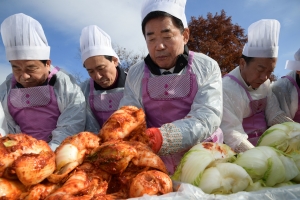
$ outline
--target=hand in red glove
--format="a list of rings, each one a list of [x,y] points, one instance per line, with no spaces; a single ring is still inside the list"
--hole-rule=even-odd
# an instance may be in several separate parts
[[[146,131],[146,133],[149,137],[150,141],[150,145],[152,149],[155,152],[153,153],[158,153],[158,152],[160,149],[162,145],[163,140],[162,135],[159,129],[157,128],[148,128]]]

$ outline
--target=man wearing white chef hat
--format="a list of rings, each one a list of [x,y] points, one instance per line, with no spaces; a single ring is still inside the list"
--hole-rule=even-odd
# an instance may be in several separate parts
[[[6,79],[0,87],[0,97],[9,128],[9,133],[17,133],[22,132],[47,142],[53,151],[67,137],[75,134],[84,130],[85,122],[85,101],[84,96],[74,79],[69,76],[58,68],[51,65],[50,54],[50,49],[42,27],[38,21],[22,13],[18,13],[7,18],[1,23],[1,32],[2,38],[5,48],[7,60],[10,62],[12,69],[12,74],[8,75]]]
[[[290,72],[285,76],[278,80],[272,85],[273,93],[276,95],[282,110],[285,111],[286,115],[295,121],[299,123],[300,123],[300,92],[299,88],[300,84],[300,76],[299,78],[300,70],[300,48],[294,55],[295,60],[287,60],[286,62],[285,69],[292,70],[291,72]]]
[[[185,8],[186,0],[146,0],[142,8],[142,29],[147,45],[149,53],[146,58],[129,69],[124,91],[124,96],[119,106],[130,105],[144,108],[148,128],[146,132],[149,136],[153,151],[159,154],[166,165],[170,174],[173,174],[184,153],[196,144],[205,140],[217,142],[223,142],[222,136],[222,132],[219,128],[222,114],[222,82],[220,69],[217,62],[211,58],[203,54],[190,51],[186,45],[189,39],[189,30],[187,24],[185,13]]]
[[[292,120],[285,116],[284,112],[280,109],[276,97],[272,92],[269,79],[276,65],[278,54],[278,42],[279,38],[280,24],[277,20],[271,19],[262,19],[250,25],[248,29],[248,43],[245,44],[239,66],[233,70],[223,78],[223,97],[224,107],[221,128],[224,133],[224,142],[233,148],[237,152],[241,152],[254,147],[262,133],[270,126]]]
[[[81,86],[81,88],[85,96],[87,104],[87,117],[86,130],[97,133],[104,123],[110,116],[115,111],[118,109],[119,103],[122,97],[126,78],[126,74],[119,66],[119,58],[113,49],[111,44],[111,40],[110,36],[96,25],[91,25],[84,28],[81,33],[80,40],[80,46],[82,62],[90,77],[90,79],[84,82]]]

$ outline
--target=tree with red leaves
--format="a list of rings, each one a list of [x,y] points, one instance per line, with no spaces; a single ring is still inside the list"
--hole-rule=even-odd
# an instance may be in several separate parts
[[[231,17],[226,16],[226,12],[222,9],[220,16],[217,12],[213,17],[212,13],[207,13],[207,20],[201,16],[198,17],[198,19],[195,17],[191,17],[191,21],[189,23],[190,35],[190,39],[187,44],[190,50],[197,52],[200,52],[212,58],[217,61],[221,70],[223,76],[239,65],[239,60],[242,54],[243,46],[247,41],[247,37],[244,33],[244,29],[238,25],[232,23]]]

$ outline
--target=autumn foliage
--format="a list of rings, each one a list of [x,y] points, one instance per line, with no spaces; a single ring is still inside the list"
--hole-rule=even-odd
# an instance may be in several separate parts
[[[198,17],[198,19],[195,17],[191,17],[191,21],[189,23],[190,35],[190,39],[187,44],[190,50],[192,50],[196,52],[200,52],[212,58],[217,61],[221,70],[223,76],[239,65],[239,60],[242,54],[243,46],[247,41],[247,37],[244,33],[244,29],[236,24],[232,24],[231,17],[226,17],[226,13],[223,9],[220,14],[216,13],[213,17],[212,13],[207,13],[207,19],[201,16]]]

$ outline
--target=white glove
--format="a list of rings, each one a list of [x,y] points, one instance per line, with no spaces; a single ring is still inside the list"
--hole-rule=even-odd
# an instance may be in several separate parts
[[[52,143],[48,143],[48,144],[53,152],[54,152],[59,145],[57,144]]]
[[[6,136],[6,132],[1,128],[0,129],[0,138]]]
[[[254,148],[254,144],[253,146],[247,139],[245,139],[233,150],[237,153],[238,153],[246,151],[252,148]]]

